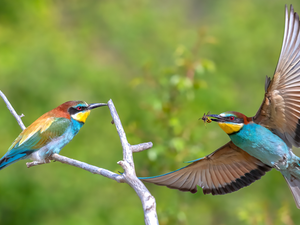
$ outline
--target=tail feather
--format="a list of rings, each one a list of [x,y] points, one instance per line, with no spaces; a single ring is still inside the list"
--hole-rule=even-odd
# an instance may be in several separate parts
[[[3,156],[0,160],[0,170],[10,165],[11,164],[16,162],[27,157],[28,153],[26,152],[22,152],[24,153],[20,153],[13,155],[7,156]]]
[[[291,175],[290,178],[288,178],[284,176],[285,180],[286,180],[293,195],[297,208],[300,209],[300,179],[296,178],[295,176]]]

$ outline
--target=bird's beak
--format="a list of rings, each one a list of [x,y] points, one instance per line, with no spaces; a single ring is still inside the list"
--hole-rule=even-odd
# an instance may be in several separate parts
[[[210,123],[211,121],[218,122],[224,122],[224,118],[222,116],[215,114],[209,114],[205,115],[205,113],[202,118],[203,121],[206,122]]]
[[[100,107],[104,106],[108,106],[107,105],[106,103],[92,103],[94,104],[89,104],[88,108],[89,110]]]

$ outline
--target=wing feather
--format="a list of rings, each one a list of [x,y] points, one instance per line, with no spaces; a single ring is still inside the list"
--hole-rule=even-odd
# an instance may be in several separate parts
[[[240,189],[241,188],[249,185],[256,180],[260,179],[267,171],[271,170],[271,168],[239,148],[230,141],[228,143],[211,154],[205,157],[195,161],[187,166],[173,172],[154,177],[144,178],[139,178],[143,181],[165,186],[183,191],[189,191],[193,193],[197,192],[197,185],[203,189],[204,194],[212,193],[214,195],[226,194]]]
[[[253,118],[253,121],[266,127],[283,139],[289,147],[293,146],[300,147],[300,121],[300,44],[300,23],[298,14],[294,12],[292,5],[291,5],[289,14],[287,7],[285,9],[285,28],[283,42],[280,55],[274,75],[271,81],[268,77],[266,80],[266,90],[265,97],[261,106],[257,113]]]
[[[10,157],[21,152],[32,151],[36,150],[44,146],[52,140],[61,135],[65,132],[70,123],[68,119],[61,117],[56,118],[54,117],[47,118],[41,117],[38,119],[24,130],[23,130],[10,147],[4,157]]]

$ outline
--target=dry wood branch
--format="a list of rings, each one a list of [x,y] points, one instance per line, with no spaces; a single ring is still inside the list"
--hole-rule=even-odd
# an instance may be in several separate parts
[[[18,115],[6,97],[0,89],[0,95],[3,99],[7,106],[7,107],[12,114],[14,116],[22,130],[24,130],[26,128],[22,121],[21,117],[25,116],[22,113],[21,116]]]
[[[156,211],[156,204],[155,199],[150,193],[143,183],[136,177],[132,152],[138,152],[149,149],[154,145],[151,142],[143,143],[136,145],[130,145],[127,140],[126,135],[123,128],[119,116],[111,99],[108,104],[113,120],[120,138],[123,150],[123,160],[118,162],[119,166],[120,164],[124,170],[124,174],[117,174],[105,169],[101,168],[73,159],[57,154],[53,154],[50,159],[86,170],[94,174],[102,175],[103,176],[114,180],[120,183],[128,183],[135,191],[141,200],[144,211],[144,217],[146,225],[154,225],[158,224],[158,221]],[[8,108],[17,121],[19,125],[23,130],[26,129],[21,119],[23,115],[19,116],[14,109],[4,94],[0,90],[0,96],[2,97]],[[26,164],[28,168],[34,166],[44,164],[42,163],[30,162]],[[48,160],[44,163],[49,163],[51,161]]]
[[[145,186],[137,177],[135,171],[133,158],[132,153],[132,146],[128,142],[123,128],[119,117],[112,100],[109,100],[108,105],[115,125],[120,138],[121,143],[123,148],[123,161],[117,163],[121,165],[125,172],[122,174],[124,178],[126,183],[127,183],[135,190],[139,197],[142,203],[144,211],[145,224],[147,225],[154,224],[158,224],[157,216],[156,211],[156,204],[155,199],[148,190]],[[145,150],[144,146],[148,147],[153,143],[144,143],[135,148],[138,149]]]
[[[85,170],[90,172],[94,174],[102,175],[103,176],[114,180],[120,183],[124,183],[124,179],[122,175],[114,173],[108,170],[91,165],[84,162],[79,161],[74,159],[71,159],[67,157],[57,154],[53,154],[51,158],[53,159],[51,160],[59,161],[59,162],[74,166]]]
[[[135,153],[135,152],[139,152],[152,148],[153,146],[152,142],[148,142],[146,143],[139,144],[135,145],[131,145],[131,151]]]

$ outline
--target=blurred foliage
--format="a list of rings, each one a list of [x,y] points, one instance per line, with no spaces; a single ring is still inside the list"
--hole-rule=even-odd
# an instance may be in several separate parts
[[[152,141],[155,148],[134,155],[137,174],[141,176],[158,175],[184,166],[184,162],[205,156],[224,144],[230,138],[215,124],[204,125],[199,119],[205,112],[219,113],[230,110],[240,111],[251,117],[255,114],[263,99],[265,75],[272,76],[280,50],[284,26],[284,4],[293,4],[296,12],[300,12],[300,4],[296,1],[285,3],[279,0],[269,1],[195,1],[153,1],[147,0],[115,1],[76,0],[70,1],[18,1],[0,0],[0,87],[18,112],[25,114],[24,123],[28,125],[45,112],[68,100],[84,100],[88,102],[104,102],[113,99],[131,144]],[[134,191],[129,186],[98,176],[92,175],[82,170],[55,162],[50,164],[27,169],[24,162],[19,162],[1,171],[0,224],[121,224],[143,224],[143,214],[140,202]],[[200,188],[197,194],[184,193],[164,187],[146,184],[156,199],[158,216],[161,225],[174,224],[283,224],[291,225],[300,223],[300,216],[287,185],[281,175],[275,171],[271,171],[259,181],[235,193],[222,196],[202,195]],[[102,108],[94,111],[76,138],[62,150],[61,154],[117,172],[121,168],[115,163],[122,158],[121,146],[108,109]],[[6,108],[4,103],[0,100],[0,136],[1,150],[3,155],[20,131],[15,120]]]

